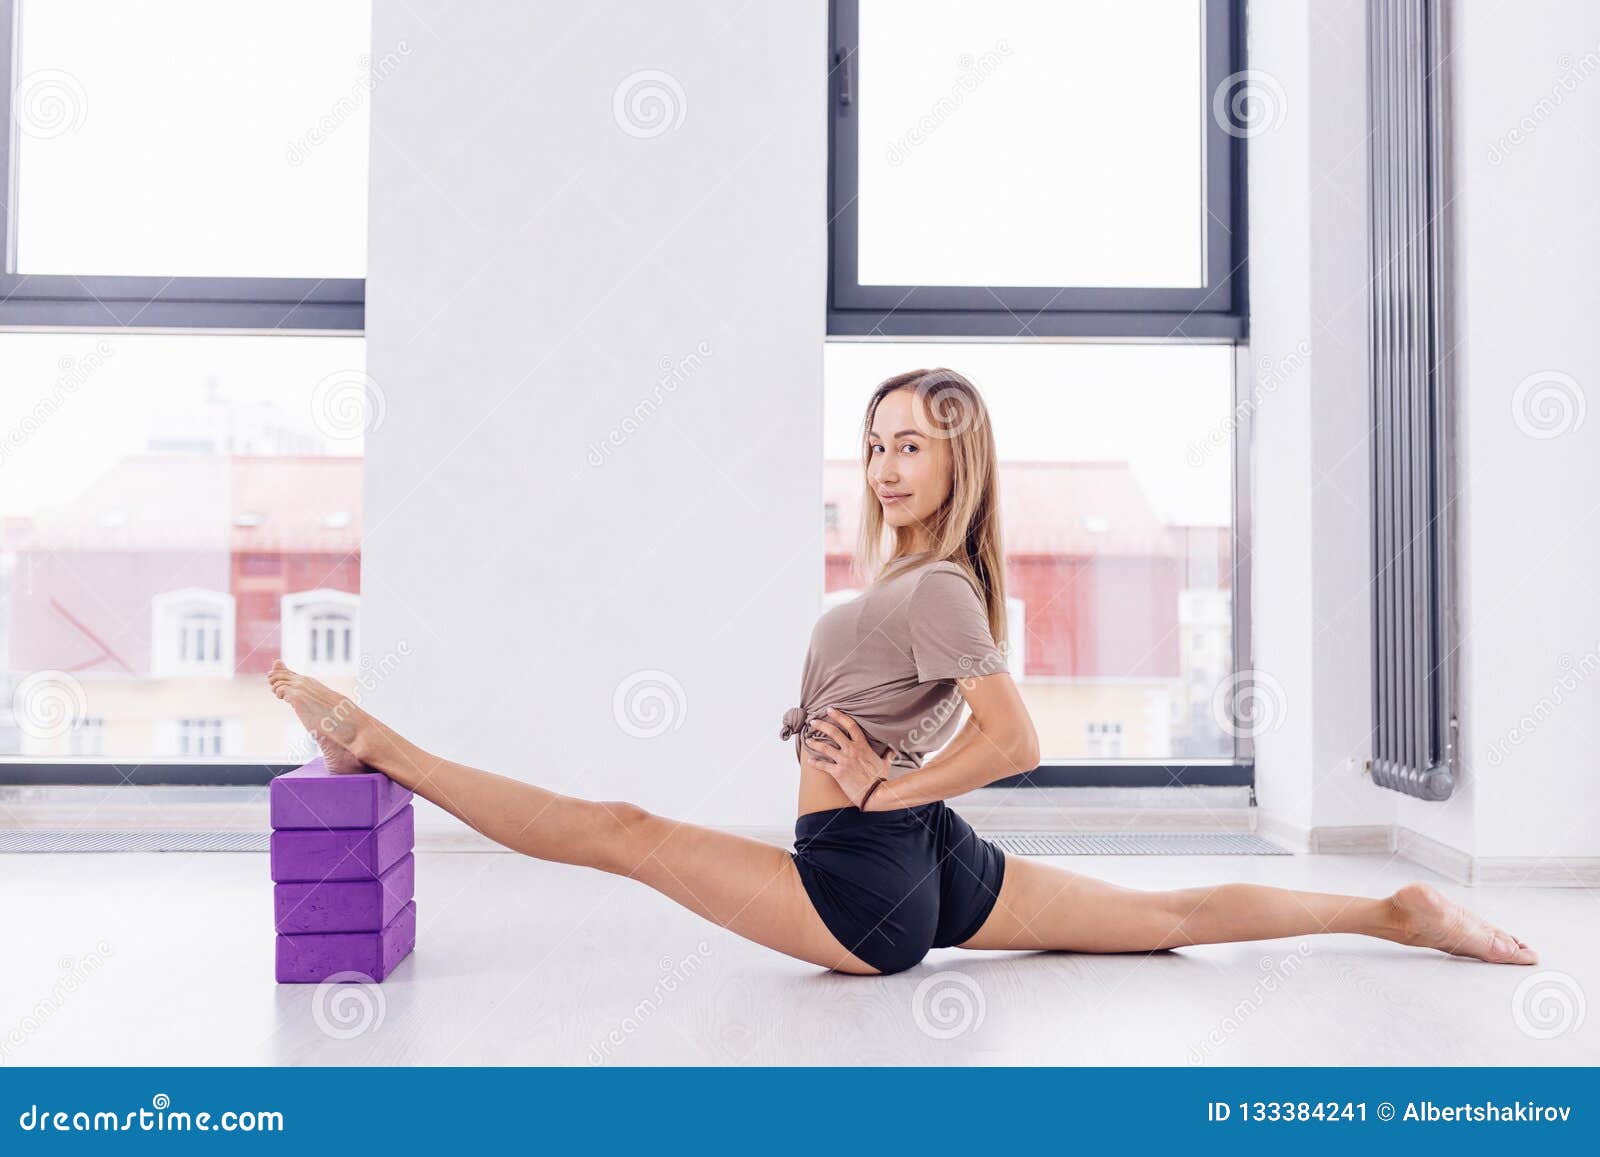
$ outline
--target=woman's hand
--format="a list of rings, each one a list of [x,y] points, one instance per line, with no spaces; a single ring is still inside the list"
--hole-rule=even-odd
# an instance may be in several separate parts
[[[829,708],[826,718],[818,718],[807,723],[803,740],[806,764],[832,776],[852,803],[857,805],[875,781],[887,778],[892,752],[879,756],[868,742],[859,724],[838,709]],[[813,731],[822,733],[820,737],[813,737]]]

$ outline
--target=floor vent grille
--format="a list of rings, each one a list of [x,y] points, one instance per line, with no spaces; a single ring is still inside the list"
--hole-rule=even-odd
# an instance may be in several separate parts
[[[1194,855],[1288,855],[1292,853],[1252,833],[1103,833],[1081,834],[1044,833],[999,833],[985,837],[1008,853],[1027,856]]]
[[[270,833],[264,831],[60,830],[0,830],[0,853],[105,853],[128,852],[267,852]]]

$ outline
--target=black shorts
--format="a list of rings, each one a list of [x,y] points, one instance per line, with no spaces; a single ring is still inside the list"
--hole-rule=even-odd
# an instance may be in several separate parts
[[[792,856],[808,894],[825,925],[851,953],[883,973],[899,972],[918,963],[930,948],[957,945],[974,935],[986,920],[998,896],[1004,875],[1004,852],[980,836],[941,800],[923,806],[868,813],[851,806],[809,813],[797,818]]]

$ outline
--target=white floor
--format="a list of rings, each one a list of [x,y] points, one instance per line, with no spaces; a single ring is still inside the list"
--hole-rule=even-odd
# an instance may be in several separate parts
[[[1600,1064],[1600,1009],[1580,1021],[1588,994],[1600,997],[1600,892],[1579,889],[1463,888],[1434,880],[1542,950],[1537,969],[1495,967],[1347,936],[1199,948],[1142,956],[935,951],[919,968],[884,979],[834,976],[739,939],[632,881],[506,854],[419,852],[417,951],[378,989],[275,985],[272,974],[271,887],[263,854],[1,855],[0,1064],[599,1064]],[[1062,858],[1062,866],[1144,888],[1236,879],[1377,895],[1428,872],[1380,856]]]

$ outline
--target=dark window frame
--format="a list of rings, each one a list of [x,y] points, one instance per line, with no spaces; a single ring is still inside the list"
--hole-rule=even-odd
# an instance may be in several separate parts
[[[19,130],[12,111],[19,60],[19,0],[0,0],[0,123],[6,130],[0,134],[0,327],[36,327],[152,328],[351,331],[364,329],[365,278],[186,277],[46,274],[22,274],[16,269],[18,214],[17,186]]]
[[[858,280],[859,85],[859,0],[830,0],[830,38],[828,219],[829,249],[827,329],[830,336],[1046,337],[1071,336],[1110,338],[1245,338],[1247,319],[1247,270],[1243,135],[1226,132],[1205,100],[1205,286],[1197,288],[1075,287],[863,286]],[[1243,0],[1204,0],[1205,93],[1215,93],[1225,79],[1244,70]]]

